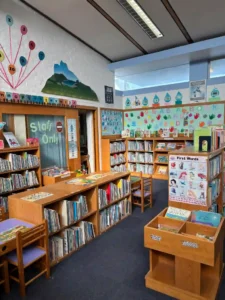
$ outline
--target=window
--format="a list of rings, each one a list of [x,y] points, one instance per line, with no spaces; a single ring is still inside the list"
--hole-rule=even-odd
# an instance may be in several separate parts
[[[137,74],[129,75],[130,76],[115,77],[115,88],[118,90],[126,91],[150,87],[159,86],[177,83],[185,82],[189,81],[189,64],[184,64],[186,65],[181,65],[176,67],[168,68]]]
[[[219,60],[214,60],[210,62],[210,66],[209,75],[210,73],[209,77],[212,78],[220,77],[225,76],[225,59],[217,59]]]

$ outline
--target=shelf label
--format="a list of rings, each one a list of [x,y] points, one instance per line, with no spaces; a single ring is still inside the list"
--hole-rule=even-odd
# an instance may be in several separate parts
[[[186,241],[182,241],[182,246],[187,247],[194,248],[195,249],[199,248],[198,244],[194,242]]]
[[[151,234],[150,236],[152,240],[157,241],[161,241],[162,238],[159,236]]]

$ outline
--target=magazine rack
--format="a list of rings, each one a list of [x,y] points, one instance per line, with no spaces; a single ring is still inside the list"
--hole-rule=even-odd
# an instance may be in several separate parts
[[[145,278],[145,284],[147,288],[150,288],[178,299],[216,299],[216,297],[223,269],[223,251],[224,229],[225,223],[223,217],[218,227],[213,227],[196,223],[192,223],[190,220],[184,221],[166,218],[167,207],[144,227],[144,246],[149,249],[150,259],[150,269]],[[204,206],[181,202],[171,201],[171,196],[169,193],[169,205],[175,207],[190,210],[209,210],[208,195]],[[191,153],[184,149],[172,152],[168,155],[180,154],[191,155],[204,155],[208,157],[207,166],[209,166],[209,160],[217,155],[222,154],[222,149],[209,153],[200,154],[193,151]],[[165,228],[171,227],[176,228],[176,232],[159,229],[159,224]],[[195,235],[196,234],[214,237],[212,241]],[[210,178],[210,170],[207,168],[207,184],[212,178]],[[222,161],[220,171],[217,175],[222,177]],[[217,200],[221,197],[222,190]]]

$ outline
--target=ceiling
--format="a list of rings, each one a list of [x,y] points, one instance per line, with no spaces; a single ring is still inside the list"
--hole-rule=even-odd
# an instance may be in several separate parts
[[[112,62],[156,52],[212,38],[221,36],[225,34],[225,20],[224,16],[225,6],[225,0],[138,0],[139,3],[164,35],[162,38],[151,40],[139,26],[127,13],[116,0],[54,0],[54,6],[52,0],[25,0],[20,1],[28,5],[49,19],[53,21],[68,31],[74,36],[78,38]]]

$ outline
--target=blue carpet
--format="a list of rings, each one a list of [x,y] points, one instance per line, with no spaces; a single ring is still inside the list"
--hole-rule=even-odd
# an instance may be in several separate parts
[[[27,294],[26,299],[31,300],[90,300],[167,300],[172,298],[154,291],[146,288],[144,278],[149,269],[149,251],[143,247],[143,227],[148,222],[164,208],[167,204],[168,198],[167,193],[167,181],[154,181],[153,208],[146,210],[142,215],[139,208],[134,208],[133,214],[122,222],[105,233],[67,259],[51,269],[51,279],[47,280],[43,276],[27,287]],[[11,292],[7,297],[3,292],[3,288],[0,288],[0,300],[9,300],[20,299],[19,294],[19,289],[17,283],[11,283]],[[225,278],[223,277],[217,299],[221,300],[225,300]]]

